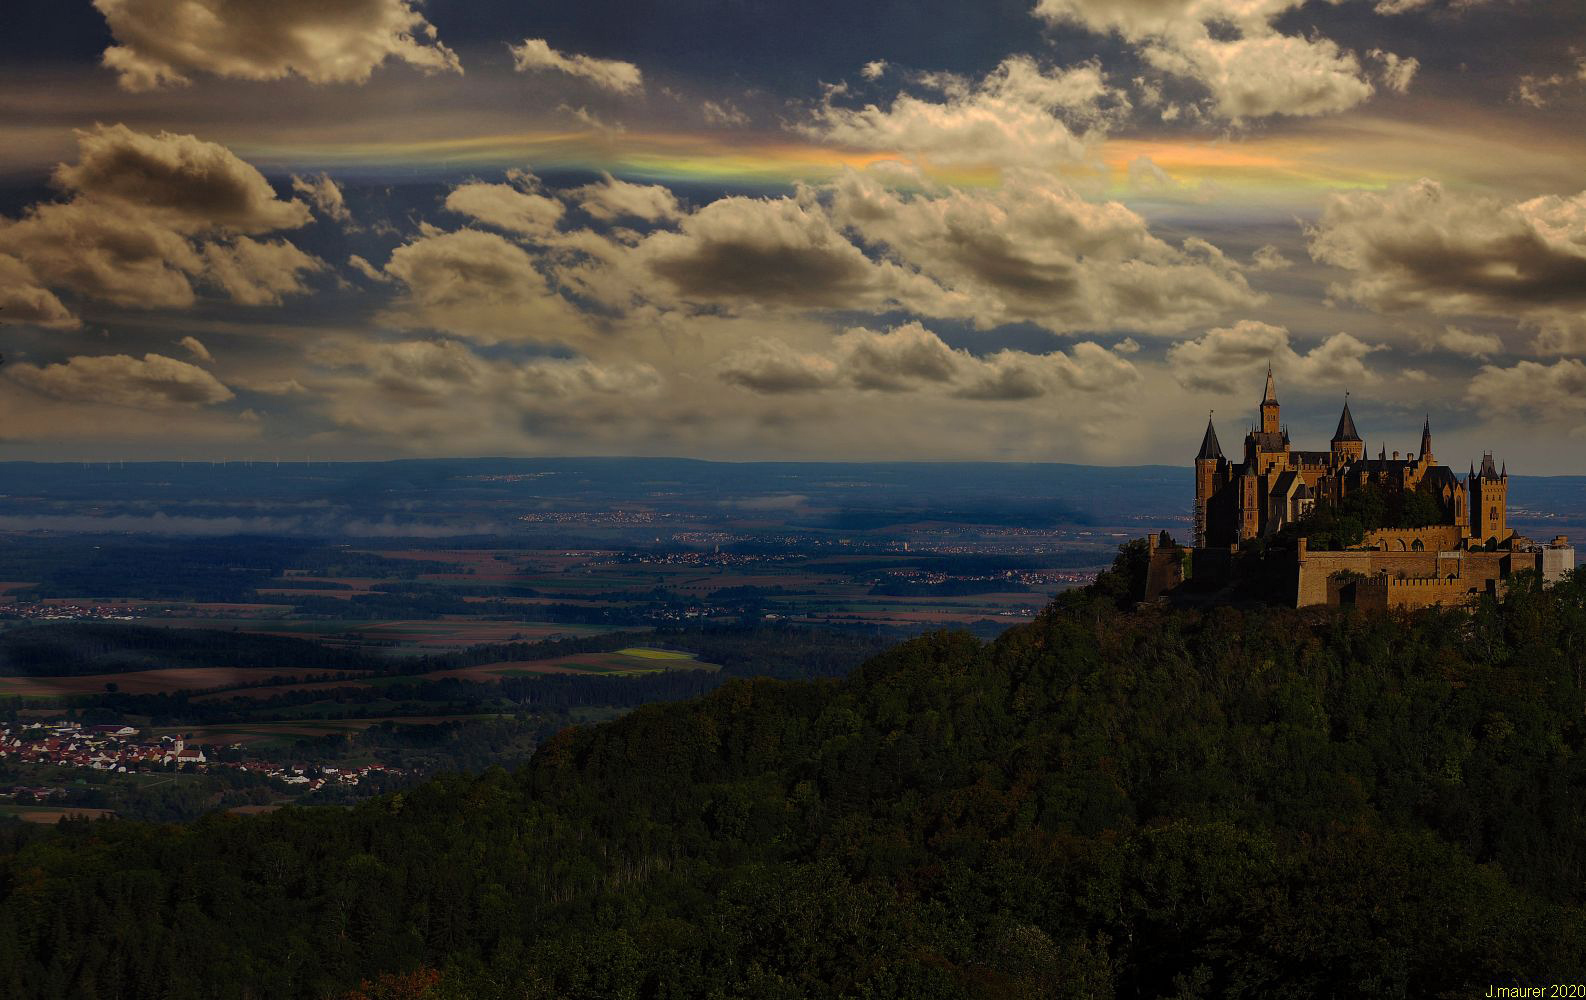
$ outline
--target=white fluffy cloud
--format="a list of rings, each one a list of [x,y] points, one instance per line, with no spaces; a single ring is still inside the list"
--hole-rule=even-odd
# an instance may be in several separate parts
[[[304,177],[293,175],[292,180],[292,188],[294,192],[305,196],[319,213],[326,218],[348,226],[353,220],[341,189],[329,175],[322,172],[317,175]]]
[[[967,318],[984,327],[1019,321],[1033,322],[1058,332],[1104,330],[1179,331],[1260,301],[1236,266],[1205,241],[1191,240],[1177,248],[1153,236],[1144,220],[1119,202],[1091,203],[1049,174],[1013,171],[997,189],[949,189],[905,195],[864,174],[848,173],[833,186],[833,221],[901,265],[917,269],[941,289],[931,297],[911,304],[922,314]]]
[[[878,172],[849,173],[823,188],[800,187],[791,198],[725,197],[675,218],[675,228],[640,234],[620,229],[607,238],[585,230],[559,233],[551,272],[566,289],[616,310],[646,307],[700,311],[838,310],[901,311],[925,318],[967,320],[982,328],[1027,321],[1057,332],[1178,332],[1261,302],[1237,265],[1205,241],[1191,238],[1177,247],[1154,237],[1143,219],[1120,203],[1090,203],[1047,173],[1010,170],[997,188],[969,190],[931,187],[905,194],[887,185]]]
[[[1276,271],[1290,268],[1294,264],[1274,245],[1267,243],[1252,253],[1252,269],[1259,271]]]
[[[418,238],[394,249],[384,272],[401,282],[406,292],[380,316],[381,321],[400,328],[441,331],[482,343],[517,342],[565,343],[587,332],[583,320],[548,284],[527,251],[499,235],[471,229],[448,232],[428,229]]]
[[[1515,101],[1540,109],[1552,103],[1562,94],[1570,90],[1580,90],[1586,82],[1586,56],[1576,56],[1574,65],[1569,71],[1549,74],[1526,74],[1521,77],[1512,96]]]
[[[647,272],[665,282],[680,299],[696,302],[729,301],[745,306],[764,305],[838,309],[879,309],[917,296],[936,297],[933,286],[894,263],[873,261],[837,229],[824,207],[812,197],[761,199],[734,196],[716,200],[680,221],[679,232],[654,232],[633,250]]]
[[[35,284],[121,305],[142,308],[179,308],[191,305],[196,298],[192,280],[207,270],[201,251],[188,239],[187,235],[140,214],[87,198],[68,202],[34,205],[18,221],[0,219],[0,252],[25,262]]]
[[[634,64],[622,61],[602,59],[580,54],[566,54],[553,49],[544,39],[525,39],[521,44],[509,46],[517,72],[555,71],[585,80],[600,88],[619,94],[631,94],[643,90],[642,72]]]
[[[562,202],[538,192],[537,187],[531,184],[529,190],[510,184],[497,184],[476,182],[458,186],[448,196],[444,205],[448,210],[467,216],[494,228],[531,237],[544,237],[554,232],[564,212]]]
[[[288,296],[308,292],[301,276],[324,269],[323,263],[284,240],[259,241],[243,235],[233,239],[208,242],[203,245],[203,254],[206,265],[204,276],[208,281],[224,290],[234,302],[245,305],[278,305]]]
[[[68,200],[35,204],[18,220],[0,218],[0,257],[19,263],[0,268],[0,296],[33,303],[32,314],[55,325],[69,325],[58,314],[59,299],[39,300],[38,289],[60,289],[125,306],[148,308],[189,306],[196,299],[195,281],[214,285],[242,304],[270,304],[306,290],[302,277],[323,267],[319,261],[284,241],[257,241],[249,236],[302,226],[310,220],[309,208],[300,201],[282,201],[258,171],[222,146],[187,135],[139,133],[119,125],[78,132],[79,160],[58,166],[52,178]]]
[[[1167,363],[1176,381],[1186,389],[1219,393],[1245,390],[1256,383],[1266,366],[1271,365],[1278,373],[1297,382],[1354,385],[1375,381],[1377,377],[1365,364],[1365,357],[1382,347],[1369,345],[1348,333],[1338,332],[1304,354],[1294,351],[1286,328],[1252,320],[1243,320],[1231,326],[1211,329],[1203,337],[1174,344],[1167,353]]]
[[[855,109],[835,103],[842,90],[833,90],[811,120],[799,126],[802,132],[843,147],[904,153],[938,165],[982,164],[1051,166],[1081,160],[1088,154],[1088,127],[1101,123],[1104,110],[1122,101],[1094,62],[1048,72],[1027,56],[1011,56],[979,82],[941,73],[921,79],[935,95],[899,94],[885,107],[872,103]]]
[[[747,125],[750,121],[749,116],[735,105],[729,98],[720,101],[706,100],[701,104],[701,113],[705,121],[712,125],[732,127]]]
[[[521,444],[538,430],[587,421],[591,432],[602,421],[644,409],[663,382],[653,367],[642,363],[597,364],[586,359],[517,361],[484,358],[457,340],[378,342],[359,340],[334,341],[315,348],[310,358],[320,373],[309,377],[313,390],[320,394],[332,423],[341,428],[404,440],[415,447],[450,446],[456,439]]]
[[[1115,392],[1136,383],[1140,377],[1132,362],[1096,344],[1083,341],[1069,351],[1038,354],[1004,349],[984,358],[951,347],[917,322],[880,332],[854,327],[836,338],[827,352],[799,352],[780,340],[763,340],[727,356],[715,368],[722,381],[759,393],[774,394],[845,388],[889,393],[930,392],[972,400],[1021,400],[1069,392]]]
[[[1440,328],[1424,331],[1418,337],[1422,350],[1430,352],[1439,350],[1465,356],[1479,358],[1502,352],[1504,344],[1496,334],[1475,332],[1453,325],[1446,325]]]
[[[362,83],[388,58],[404,62],[426,72],[462,72],[456,54],[439,42],[414,0],[272,0],[268,4],[249,0],[93,0],[117,42],[103,53],[104,65],[118,73],[120,86],[134,92],[190,83],[194,73],[253,80],[273,80],[295,75],[314,83]]]
[[[300,201],[281,201],[260,172],[223,146],[191,136],[164,132],[151,136],[120,125],[78,131],[78,162],[58,165],[52,177],[57,186],[83,199],[116,204],[153,218],[182,233],[218,229],[251,234],[300,227],[311,221],[308,207]]]
[[[205,345],[195,337],[189,335],[181,338],[177,343],[199,360],[208,363],[212,363],[214,359],[211,353]]]
[[[41,366],[20,363],[6,369],[11,379],[38,392],[64,401],[107,404],[143,409],[211,406],[233,398],[232,391],[202,367],[150,352],[140,359],[127,355],[89,356],[72,357],[66,362]]]
[[[40,285],[31,270],[16,258],[5,254],[0,254],[0,323],[25,323],[50,328],[73,328],[80,325],[79,321],[54,293]]]
[[[1586,364],[1576,358],[1566,358],[1547,364],[1522,360],[1512,367],[1485,365],[1471,380],[1468,392],[1473,401],[1494,412],[1510,414],[1518,413],[1545,420],[1558,418],[1577,419],[1586,414]]]
[[[1371,97],[1375,88],[1358,57],[1322,35],[1286,35],[1273,26],[1280,16],[1304,4],[1305,0],[1039,0],[1034,13],[1048,22],[1079,25],[1099,34],[1115,34],[1137,47],[1143,59],[1157,70],[1198,82],[1207,89],[1218,113],[1232,120],[1280,115],[1309,116],[1345,111]],[[1403,90],[1414,71],[1413,62],[1388,53],[1375,53],[1383,64],[1383,78],[1390,89]]]
[[[1351,277],[1334,292],[1386,313],[1423,310],[1442,315],[1482,315],[1520,318],[1541,330],[1540,350],[1573,350],[1586,340],[1586,192],[1569,197],[1547,196],[1520,202],[1448,190],[1433,180],[1423,180],[1383,192],[1356,192],[1331,196],[1317,225],[1308,233],[1313,259],[1350,271]]]
[[[628,218],[651,222],[674,220],[682,215],[677,197],[670,189],[662,185],[642,185],[619,180],[606,173],[599,182],[574,189],[567,194],[576,204],[592,217],[607,222]]]

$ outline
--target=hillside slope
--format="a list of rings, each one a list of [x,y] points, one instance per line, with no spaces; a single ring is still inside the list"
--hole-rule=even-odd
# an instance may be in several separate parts
[[[1490,983],[1579,981],[1586,972],[1586,578],[1466,612],[1368,616],[1317,611],[1120,612],[1105,579],[988,645],[954,633],[931,635],[884,652],[843,682],[734,681],[700,701],[643,708],[612,724],[565,731],[519,772],[446,779],[347,811],[305,808],[245,819],[217,815],[185,829],[101,822],[40,834],[10,829],[0,865],[0,993],[13,997],[335,997],[384,972],[439,970],[362,995],[489,997],[1199,997],[1484,995]]]

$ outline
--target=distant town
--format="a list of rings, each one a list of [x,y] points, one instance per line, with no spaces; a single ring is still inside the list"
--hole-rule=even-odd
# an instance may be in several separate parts
[[[122,723],[85,726],[73,720],[56,720],[48,722],[12,723],[0,727],[0,760],[111,772],[228,770],[259,775],[311,793],[329,784],[355,786],[372,775],[402,776],[405,772],[376,763],[344,768],[325,765],[289,766],[244,756],[241,743],[223,747],[191,743],[181,736],[145,734],[137,728]],[[18,786],[0,794],[51,798],[58,789],[28,788]]]

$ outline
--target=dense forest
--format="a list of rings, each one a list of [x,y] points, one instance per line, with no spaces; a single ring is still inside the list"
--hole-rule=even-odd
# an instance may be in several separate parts
[[[1036,620],[986,644],[964,634],[934,633],[884,651],[842,680],[735,679],[694,701],[644,707],[612,723],[561,731],[517,771],[447,778],[350,808],[288,809],[261,817],[212,816],[190,826],[69,822],[49,831],[0,826],[0,994],[20,998],[352,997],[563,998],[1484,996],[1489,985],[1583,981],[1586,950],[1586,573],[1544,591],[1531,579],[1477,609],[1365,614],[1349,609],[1133,609],[1122,571],[1062,597]]]

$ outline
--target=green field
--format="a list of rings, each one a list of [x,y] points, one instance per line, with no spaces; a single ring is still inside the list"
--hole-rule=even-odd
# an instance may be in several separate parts
[[[695,661],[696,657],[692,653],[643,647],[628,647],[617,651],[619,655],[629,656],[644,659],[667,661]]]

